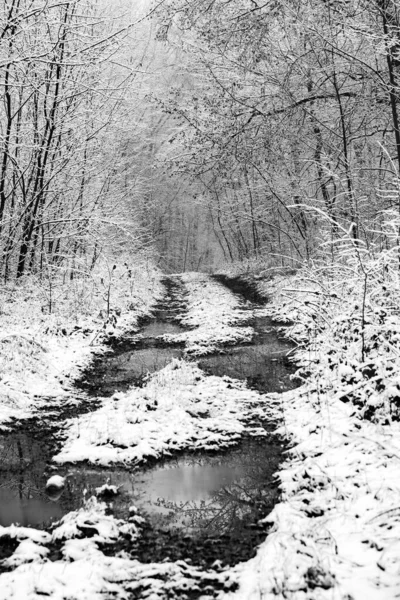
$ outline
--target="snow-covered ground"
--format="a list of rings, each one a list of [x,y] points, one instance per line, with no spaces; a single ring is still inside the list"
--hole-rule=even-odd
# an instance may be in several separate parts
[[[341,283],[300,273],[297,278],[282,278],[265,284],[263,289],[273,296],[270,314],[295,321],[288,333],[299,342],[297,357],[307,380],[301,388],[282,394],[261,395],[228,378],[206,377],[195,365],[177,360],[149,378],[145,386],[104,400],[97,411],[66,422],[67,439],[55,462],[87,460],[104,465],[117,462],[136,462],[183,448],[213,448],[231,444],[246,431],[257,434],[254,423],[259,416],[280,419],[280,431],[293,445],[279,475],[282,500],[265,520],[274,526],[254,558],[221,573],[201,571],[183,562],[144,565],[122,553],[109,557],[102,550],[102,543],[113,544],[121,533],[134,538],[140,534],[140,519],[133,510],[132,522],[126,523],[105,516],[103,505],[92,499],[86,508],[68,515],[49,533],[14,527],[0,529],[0,535],[20,542],[7,564],[17,568],[0,576],[0,600],[49,598],[67,600],[141,597],[156,600],[190,592],[208,578],[210,585],[223,587],[218,596],[230,600],[288,599],[293,600],[389,600],[400,597],[400,426],[397,417],[397,376],[400,366],[397,288],[372,282],[370,292],[357,282],[352,290],[345,276]],[[188,292],[188,311],[184,321],[194,329],[184,334],[187,351],[202,355],[208,347],[236,339],[236,325],[246,319],[239,300],[207,276],[190,275],[184,279]],[[56,560],[49,559],[49,551],[56,542],[62,551]],[[229,593],[230,584],[237,581],[240,588]],[[94,537],[87,538],[86,530],[94,531]],[[363,335],[360,328],[361,316],[365,325]]]
[[[45,408],[49,401],[63,402],[72,395],[71,382],[90,361],[94,352],[102,352],[102,341],[107,334],[119,335],[126,327],[133,327],[141,315],[148,314],[158,298],[163,294],[163,288],[160,282],[161,273],[150,265],[139,264],[129,270],[124,266],[113,270],[113,280],[109,281],[110,291],[104,281],[104,272],[99,273],[98,280],[75,282],[53,289],[50,303],[49,292],[44,283],[30,278],[20,285],[4,286],[0,291],[0,429],[6,429],[10,420],[28,418],[39,408]],[[106,312],[109,290],[110,294],[110,316]]]
[[[234,597],[246,600],[264,598],[322,599],[387,600],[400,597],[400,428],[398,423],[387,431],[382,426],[359,420],[352,406],[331,398],[321,398],[318,393],[297,392],[284,393],[281,400],[286,422],[280,431],[295,444],[283,469],[279,473],[283,498],[266,520],[273,525],[273,531],[260,548],[256,558],[237,568],[242,586]]]
[[[246,432],[251,435],[263,435],[264,429],[250,424],[257,419],[272,416],[263,396],[248,389],[244,383],[228,378],[207,376],[193,364],[174,359],[168,366],[151,376],[144,388],[133,388],[126,393],[117,393],[110,399],[105,399],[99,409],[68,421],[66,425],[67,439],[61,451],[54,459],[56,463],[86,461],[105,466],[115,463],[136,463],[145,461],[148,457],[157,458],[179,450],[214,450],[232,445]]]
[[[119,520],[105,514],[106,505],[92,498],[86,507],[68,514],[55,526],[51,533],[28,528],[16,527],[0,528],[0,542],[5,536],[18,542],[17,548],[11,557],[3,561],[3,565],[15,568],[11,572],[2,574],[0,578],[0,600],[38,600],[44,597],[60,600],[81,600],[106,599],[126,600],[139,592],[142,598],[169,599],[173,590],[197,590],[199,581],[223,584],[229,581],[229,574],[225,573],[210,575],[181,561],[177,563],[145,564],[131,559],[122,552],[115,552],[116,556],[108,556],[101,550],[105,545],[110,549],[122,536],[133,543],[139,534],[142,519],[133,512],[129,522]],[[50,561],[49,556],[56,545],[59,556]]]
[[[67,439],[61,451],[54,459],[57,463],[87,461],[105,466],[114,463],[144,462],[149,457],[156,458],[178,450],[215,450],[235,443],[244,432],[261,436],[264,430],[259,427],[252,427],[247,424],[258,417],[270,415],[265,398],[247,388],[245,384],[228,378],[208,377],[193,364],[184,361],[174,360],[166,367],[149,378],[143,388],[132,387],[127,393],[117,393],[110,399],[105,399],[98,410],[70,420],[66,423]],[[201,355],[214,351],[225,343],[237,343],[251,338],[254,330],[249,327],[237,327],[233,325],[247,320],[251,314],[243,310],[244,302],[208,275],[192,273],[179,276],[185,285],[187,310],[179,319],[183,324],[191,327],[190,331],[180,334],[165,334],[163,340],[184,341],[187,353]]]
[[[265,431],[259,427],[259,418],[271,418],[276,412],[265,397],[248,389],[245,384],[228,378],[208,377],[193,363],[176,360],[149,378],[143,388],[135,388],[102,401],[100,409],[65,422],[67,437],[61,451],[54,459],[55,463],[86,460],[105,466],[115,463],[135,463],[182,449],[218,449],[233,444],[245,433],[249,435],[265,435]],[[44,597],[67,599],[128,598],[131,593],[154,599],[168,598],[176,592],[180,594],[198,590],[201,585],[228,590],[235,579],[229,571],[203,571],[184,562],[144,565],[122,553],[109,557],[102,550],[102,544],[112,545],[121,536],[140,536],[140,518],[133,509],[133,523],[124,523],[104,514],[105,505],[91,498],[86,508],[67,514],[51,533],[13,526],[0,529],[0,539],[16,539],[19,543],[13,554],[2,563],[4,567],[14,568],[11,572],[0,575],[0,600],[38,599]],[[209,347],[215,348],[221,344],[248,339],[253,333],[250,328],[238,328],[233,325],[248,318],[249,314],[241,311],[242,304],[235,296],[207,276],[187,276],[188,311],[184,318],[192,328],[186,341],[188,349],[203,352]],[[51,554],[56,543],[58,550],[56,561]]]
[[[243,326],[243,323],[249,319],[249,313],[243,310],[245,303],[226,288],[208,275],[197,273],[186,273],[179,276],[184,285],[187,296],[187,313],[178,318],[183,326],[190,327],[189,331],[179,334],[167,334],[163,337],[166,341],[185,342],[185,351],[188,355],[197,356],[213,353],[226,344],[237,344],[251,340],[254,332],[252,328]]]
[[[300,342],[309,341],[297,351],[297,357],[308,375],[304,387],[281,395],[284,423],[280,430],[293,444],[288,460],[280,472],[282,501],[265,520],[273,524],[273,531],[259,549],[256,557],[233,570],[239,575],[240,589],[229,597],[242,600],[288,598],[295,600],[391,600],[400,596],[400,426],[396,416],[396,394],[398,353],[396,332],[400,331],[397,305],[398,293],[385,282],[373,281],[367,294],[363,283],[345,278],[340,281],[304,272],[290,279],[283,277],[264,284],[263,289],[274,296],[270,314],[295,321],[289,333]],[[364,339],[360,331],[360,316],[364,301],[366,332]],[[378,333],[382,338],[376,343]]]

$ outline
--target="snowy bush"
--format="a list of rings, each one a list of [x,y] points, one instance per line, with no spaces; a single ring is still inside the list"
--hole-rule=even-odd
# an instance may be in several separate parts
[[[400,289],[398,248],[374,254],[360,245],[351,247],[345,246],[340,261],[332,265],[315,265],[303,269],[290,279],[278,278],[274,281],[274,306],[272,312],[281,319],[283,315],[294,323],[287,333],[300,344],[296,356],[300,366],[298,374],[308,382],[309,389],[317,392],[322,397],[326,393],[358,407],[360,416],[379,421],[384,424],[400,418],[400,322],[399,299]]]
[[[161,274],[151,261],[144,258],[137,261],[135,265],[121,262],[114,268],[113,263],[99,262],[91,273],[75,273],[73,278],[64,281],[62,276],[50,280],[28,275],[18,283],[0,286],[0,392],[2,401],[0,407],[0,423],[5,423],[11,419],[29,416],[41,397],[64,397],[70,381],[89,360],[93,352],[93,344],[100,345],[106,335],[120,332],[127,327],[133,327],[141,315],[149,313],[156,300],[162,295]],[[70,378],[65,378],[67,372]]]

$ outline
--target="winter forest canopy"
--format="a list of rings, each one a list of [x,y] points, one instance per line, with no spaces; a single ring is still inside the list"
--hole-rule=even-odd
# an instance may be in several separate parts
[[[398,86],[400,5],[397,0],[279,0],[266,2],[250,0],[169,0],[152,4],[121,0],[112,3],[90,0],[5,0],[0,9],[0,223],[1,275],[6,282],[30,273],[45,275],[87,273],[104,257],[111,261],[122,254],[149,253],[158,256],[162,268],[175,271],[212,269],[220,263],[261,257],[274,264],[290,266],[342,252],[344,240],[373,252],[397,243],[400,149]]]

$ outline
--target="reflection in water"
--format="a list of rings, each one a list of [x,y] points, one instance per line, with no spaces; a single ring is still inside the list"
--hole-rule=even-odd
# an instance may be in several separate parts
[[[59,518],[64,514],[63,508],[58,504],[51,501],[47,496],[45,490],[46,478],[43,474],[45,463],[42,458],[45,451],[44,444],[40,444],[31,440],[23,434],[1,435],[0,445],[0,524],[5,526],[15,522],[25,526],[46,523]]]
[[[199,367],[211,374],[219,376],[228,376],[242,380],[246,380],[249,386],[263,392],[280,392],[298,387],[299,381],[290,377],[296,369],[294,364],[290,362],[289,356],[293,349],[293,344],[277,336],[276,328],[272,327],[272,320],[268,317],[258,317],[251,322],[256,331],[254,343],[248,346],[239,346],[229,349],[229,353],[206,356],[199,363]]]
[[[112,353],[103,355],[95,360],[91,367],[84,374],[83,379],[76,383],[80,387],[93,396],[100,397],[112,396],[115,392],[125,392],[134,385],[141,385],[147,375],[162,369],[174,359],[182,357],[183,351],[177,347],[167,346],[162,337],[164,334],[181,333],[185,328],[170,320],[174,315],[154,318],[140,330],[140,334],[130,338],[123,338],[122,343],[115,346]]]
[[[182,326],[175,322],[168,321],[162,320],[154,320],[149,323],[143,327],[140,333],[145,338],[153,338],[167,334],[178,334],[183,332],[184,330]]]
[[[271,507],[276,499],[276,488],[270,484],[281,458],[281,446],[276,442],[271,444],[258,440],[246,440],[240,447],[216,456],[186,456],[149,470],[137,477],[134,488],[134,499],[137,506],[146,513],[155,527],[165,529],[183,529],[186,534],[202,534],[213,535],[231,532],[243,527],[245,522],[250,518],[252,513],[257,514],[262,507],[264,515],[267,507]]]
[[[269,443],[265,440],[245,440],[241,445],[226,452],[212,455],[185,455],[176,459],[165,461],[144,471],[115,469],[109,471],[86,466],[69,468],[58,472],[66,477],[65,489],[58,498],[46,496],[45,487],[49,475],[45,473],[48,448],[23,434],[9,434],[0,437],[1,458],[0,477],[0,524],[5,526],[13,523],[35,526],[47,526],[68,512],[82,506],[85,499],[95,493],[96,488],[108,483],[119,487],[119,495],[112,498],[109,505],[116,517],[128,518],[130,505],[136,505],[155,528],[183,530],[188,534],[229,532],[242,526],[252,513],[258,513],[261,502],[264,511],[274,501],[276,489],[270,486],[272,475],[277,469],[281,455],[280,443]]]
[[[175,358],[180,358],[182,355],[182,350],[167,347],[163,348],[153,348],[137,349],[115,355],[107,355],[102,359],[101,368],[97,368],[95,372],[90,376],[90,385],[94,390],[98,396],[111,396],[117,391],[126,391],[136,383],[144,378],[147,374],[155,372],[163,368]]]
[[[287,345],[283,352],[279,347],[275,351],[269,346],[264,345],[246,346],[232,349],[228,354],[206,356],[199,363],[199,367],[208,373],[219,376],[228,376],[237,379],[246,380],[249,386],[263,392],[280,392],[297,387],[299,383],[290,378],[295,369],[286,356],[288,351]]]
[[[95,494],[96,489],[109,481],[110,473],[106,470],[89,468],[61,469],[57,473],[66,476],[65,488],[52,493],[46,490],[46,483],[49,477],[48,462],[53,452],[43,441],[34,440],[28,434],[15,433],[0,436],[0,525],[6,526],[15,523],[26,526],[46,527],[70,511],[83,506],[85,499]],[[112,479],[124,487],[123,493],[117,498],[116,515],[127,515],[129,506],[132,502],[132,492],[133,486],[131,480],[134,474],[118,469],[110,475]]]

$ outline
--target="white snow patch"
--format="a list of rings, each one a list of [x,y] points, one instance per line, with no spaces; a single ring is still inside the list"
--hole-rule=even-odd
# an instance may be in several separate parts
[[[46,489],[49,488],[53,488],[60,489],[64,488],[66,478],[59,475],[54,475],[48,479],[46,483]]]
[[[96,498],[92,497],[87,502],[85,507],[81,509],[67,513],[53,530],[52,535],[52,540],[63,540],[82,537],[88,529],[91,533],[90,539],[92,543],[111,543],[117,540],[122,530],[133,537],[137,536],[137,529],[134,522],[128,524],[121,520],[117,519],[110,515],[105,515],[106,506],[104,503],[98,502]]]
[[[20,542],[20,543],[10,558],[6,559],[2,562],[3,566],[14,568],[19,566],[22,564],[34,562],[39,563],[43,562],[46,557],[49,553],[49,550],[43,546],[34,542],[33,540],[28,538]]]
[[[166,600],[176,596],[181,596],[182,592],[189,594],[199,590],[199,582],[203,580],[207,585],[230,583],[228,573],[224,572],[219,574],[202,571],[182,561],[175,563],[170,562],[143,564],[138,561],[123,557],[107,557],[100,551],[89,544],[90,540],[71,540],[65,544],[66,559],[53,562],[35,563],[21,566],[10,573],[5,573],[0,576],[0,600],[41,600],[46,597],[56,600],[102,600],[106,599],[121,600],[128,600],[134,596],[150,600]]]
[[[239,327],[235,326],[248,320],[251,316],[251,312],[243,310],[245,304],[224,286],[213,279],[208,274],[194,273],[186,273],[180,276],[188,295],[187,300],[187,313],[179,319],[182,325],[193,328],[189,331],[178,334],[166,334],[162,337],[167,341],[185,342],[185,350],[188,354],[199,356],[215,352],[221,345],[246,342],[252,339],[254,332],[252,327]]]
[[[138,265],[131,274],[136,282],[134,287],[126,272],[126,267],[118,267],[114,273],[121,271],[121,278],[114,277],[111,308],[122,312],[121,316],[111,321],[104,316],[102,309],[105,305],[103,286],[99,282],[91,281],[92,289],[87,290],[71,283],[71,289],[61,285],[57,291],[57,299],[53,298],[53,313],[48,313],[48,301],[40,285],[34,278],[26,280],[24,286],[5,286],[0,288],[0,301],[2,308],[0,319],[1,330],[0,345],[0,429],[7,430],[7,425],[11,420],[29,418],[39,409],[43,411],[52,405],[70,400],[72,388],[71,383],[91,360],[94,354],[105,350],[102,341],[109,333],[118,334],[135,325],[139,316],[149,313],[163,291],[160,272],[150,265]],[[87,294],[78,301],[78,294]]]
[[[235,443],[245,431],[254,435],[265,435],[264,429],[249,425],[250,420],[271,414],[270,406],[271,398],[249,390],[244,383],[231,379],[205,375],[196,365],[175,359],[165,368],[151,376],[144,388],[133,388],[126,393],[117,393],[110,399],[104,399],[102,406],[97,410],[66,422],[67,439],[61,451],[53,460],[57,463],[87,461],[105,466],[114,463],[140,462],[149,457],[158,457],[181,449],[218,449]]]
[[[36,543],[40,544],[44,544],[48,543],[51,539],[51,535],[45,531],[37,530],[32,528],[26,527],[22,527],[14,525],[11,525],[7,527],[0,526],[0,541],[2,537],[7,537],[14,538],[20,541],[24,540],[29,539]]]
[[[119,494],[119,489],[116,485],[105,484],[101,486],[96,488],[95,489],[96,496],[115,496]]]

